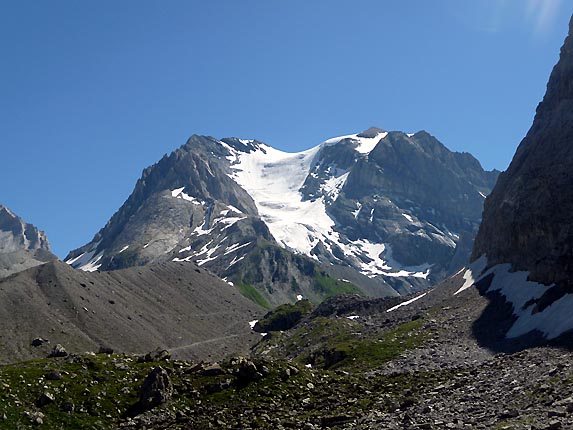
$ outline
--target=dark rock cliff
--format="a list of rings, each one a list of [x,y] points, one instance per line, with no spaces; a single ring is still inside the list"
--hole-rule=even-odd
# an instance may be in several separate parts
[[[531,272],[530,279],[549,285],[555,283],[569,290],[573,287],[573,87],[573,20],[570,24],[569,34],[561,50],[560,60],[553,70],[548,83],[546,95],[538,107],[532,127],[520,145],[507,171],[501,175],[497,184],[485,203],[483,220],[476,240],[472,258],[486,254],[490,265],[501,263],[512,263],[514,268]]]

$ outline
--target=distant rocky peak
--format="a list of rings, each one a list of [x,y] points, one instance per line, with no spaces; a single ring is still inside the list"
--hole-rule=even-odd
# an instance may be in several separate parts
[[[373,138],[383,133],[386,133],[386,131],[380,128],[376,127],[371,127],[366,130],[358,134],[357,137],[369,138]]]
[[[260,150],[264,153],[267,152],[265,148],[266,145],[261,142],[255,140],[245,139],[241,139],[233,137],[231,138],[224,138],[220,141],[228,145],[235,150],[241,152],[245,153],[249,153]]]
[[[32,250],[43,249],[49,251],[50,249],[49,243],[44,232],[40,231],[34,226],[25,222],[5,206],[0,205],[0,252],[11,252],[23,250]]]

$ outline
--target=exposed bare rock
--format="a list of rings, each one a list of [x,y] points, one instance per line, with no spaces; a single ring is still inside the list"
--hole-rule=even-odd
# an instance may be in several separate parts
[[[568,291],[573,290],[573,225],[572,221],[573,203],[573,101],[573,22],[569,34],[561,50],[561,56],[550,77],[545,97],[538,107],[532,127],[520,145],[507,171],[503,173],[493,191],[486,201],[483,220],[475,244],[473,259],[486,254],[490,265],[501,263],[511,263],[515,269],[531,271],[531,279],[547,285],[555,283]]]
[[[49,242],[44,232],[39,230],[33,225],[25,222],[11,211],[7,207],[0,205],[0,253],[12,252],[22,250],[34,250],[43,249],[50,252]]]
[[[166,370],[159,366],[152,369],[143,382],[140,392],[139,399],[139,403],[143,410],[149,410],[164,403],[170,399],[173,393],[173,388]]]

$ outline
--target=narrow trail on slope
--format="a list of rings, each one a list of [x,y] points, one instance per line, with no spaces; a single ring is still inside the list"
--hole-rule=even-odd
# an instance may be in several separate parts
[[[233,335],[231,335],[215,338],[210,339],[186,345],[168,349],[169,352],[174,352],[179,351],[197,346],[199,345],[206,344],[228,339],[239,337],[238,333]]]

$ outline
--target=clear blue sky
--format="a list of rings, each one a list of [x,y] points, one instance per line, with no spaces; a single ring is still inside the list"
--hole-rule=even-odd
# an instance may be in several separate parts
[[[60,256],[90,240],[127,198],[143,169],[178,147],[193,133],[259,139],[283,150],[296,151],[308,148],[330,137],[360,131],[374,125],[388,130],[429,131],[452,150],[472,152],[486,168],[505,169],[531,122],[564,39],[573,7],[573,0],[304,0],[150,1],[146,0],[50,1],[0,0],[0,202],[48,233],[53,249]]]

